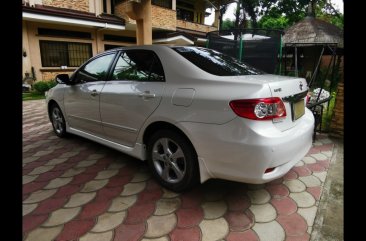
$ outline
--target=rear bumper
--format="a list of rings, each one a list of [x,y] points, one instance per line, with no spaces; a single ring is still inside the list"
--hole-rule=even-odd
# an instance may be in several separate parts
[[[311,147],[314,123],[314,119],[312,114],[307,108],[304,116],[298,120],[294,127],[285,131],[280,131],[269,121],[255,121],[242,118],[237,118],[223,125],[216,125],[197,123],[180,123],[189,135],[191,140],[195,147],[199,158],[201,177],[201,183],[210,178],[217,178],[241,182],[260,184],[265,183],[283,176],[299,161],[305,156]],[[273,171],[265,174],[265,169],[275,167]]]

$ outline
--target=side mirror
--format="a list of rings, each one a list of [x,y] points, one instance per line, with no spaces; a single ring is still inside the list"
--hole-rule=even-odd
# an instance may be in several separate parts
[[[55,79],[56,79],[56,82],[62,84],[70,85],[71,83],[70,79],[68,74],[58,74]]]

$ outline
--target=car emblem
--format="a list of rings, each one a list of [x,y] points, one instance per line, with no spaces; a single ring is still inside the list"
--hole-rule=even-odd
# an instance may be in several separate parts
[[[303,85],[301,81],[300,80],[300,84],[299,87],[301,91],[303,89]]]

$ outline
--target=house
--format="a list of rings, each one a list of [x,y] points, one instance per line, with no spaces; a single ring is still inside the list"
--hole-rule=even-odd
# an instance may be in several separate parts
[[[226,0],[140,0],[22,0],[23,24],[22,30],[23,38],[23,77],[26,73],[38,80],[49,80],[59,73],[71,73],[86,60],[100,52],[116,47],[143,44],[190,45],[204,45],[206,41],[206,33],[218,29],[218,16],[220,5],[227,4],[234,1]],[[210,8],[215,8],[215,20],[212,26],[204,25],[204,19],[209,13],[205,11]]]

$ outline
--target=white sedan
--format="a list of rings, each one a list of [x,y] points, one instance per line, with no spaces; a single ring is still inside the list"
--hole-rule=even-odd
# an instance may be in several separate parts
[[[174,191],[182,191],[190,188],[198,182],[202,183],[211,178],[217,178],[249,183],[264,183],[285,175],[297,162],[303,158],[311,147],[314,122],[313,114],[305,107],[308,88],[305,79],[265,74],[226,55],[210,49],[195,47],[171,47],[154,45],[122,48],[110,50],[93,57],[74,72],[70,77],[64,73],[55,77],[59,84],[49,91],[46,99],[49,116],[56,134],[61,138],[70,133],[87,138],[148,162],[154,176],[163,186]]]

